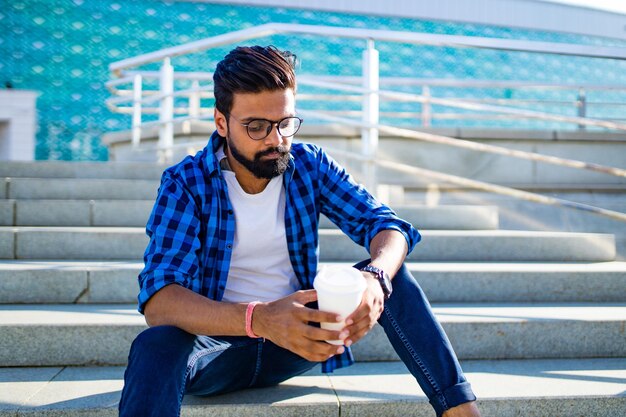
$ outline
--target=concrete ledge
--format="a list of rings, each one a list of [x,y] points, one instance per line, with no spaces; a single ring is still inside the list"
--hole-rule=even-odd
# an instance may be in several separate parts
[[[408,257],[408,261],[506,261],[573,262],[584,261],[593,262],[612,261],[615,257],[615,241],[613,235],[605,234],[513,231],[494,230],[490,231],[422,231],[423,240]],[[144,228],[62,227],[0,227],[0,259],[57,259],[141,260],[148,241]],[[319,231],[320,245],[320,261],[333,261],[356,262],[369,256],[363,247],[357,245],[338,229],[324,229]]]
[[[91,226],[90,206],[90,202],[86,200],[16,200],[15,214],[15,225],[26,226]]]
[[[359,363],[329,375],[321,375],[319,367],[274,387],[239,391],[234,393],[206,398],[186,396],[183,402],[182,416],[212,416],[221,417],[242,416],[349,416],[432,417],[433,411],[417,383],[401,363],[383,363]],[[461,364],[479,400],[478,404],[484,417],[542,416],[567,417],[574,415],[609,417],[626,415],[626,395],[620,382],[626,375],[621,359],[589,359],[583,360],[465,361]],[[123,383],[124,368],[120,367],[52,368],[0,368],[0,417],[44,415],[51,417],[98,416],[117,416],[117,408]]]
[[[115,259],[141,259],[148,243],[148,239],[143,229],[137,228],[43,228],[17,228],[15,255],[15,259],[98,259],[102,260]]]
[[[0,177],[25,178],[80,178],[103,179],[130,179],[159,180],[163,171],[169,166],[167,164],[132,162],[94,162],[74,161],[70,162],[54,161],[21,162],[19,161],[3,161],[0,165]]]
[[[406,264],[414,275],[431,302],[626,302],[626,262],[557,264],[553,263],[444,263],[410,262]],[[0,261],[0,304],[47,303],[135,303],[138,291],[137,276],[143,268],[143,262],[121,261],[101,262],[79,261],[14,261]]]
[[[420,230],[494,230],[498,228],[498,212],[493,207],[489,206],[454,205],[446,206],[397,206],[392,204],[391,207],[399,217],[413,225]],[[328,220],[325,216],[320,216],[320,228],[328,229],[335,228],[334,224]]]
[[[92,202],[91,206],[92,214],[92,226],[108,226],[145,227],[155,203],[155,200],[120,200],[104,201],[98,200]],[[156,199],[156,192],[154,197]]]
[[[591,304],[587,303],[569,304],[486,304],[468,304],[434,304],[433,310],[444,328],[457,354],[460,359],[511,359],[556,358],[613,357],[626,357],[626,336],[622,329],[626,322],[626,304]],[[353,350],[357,361],[399,360],[380,326],[375,326],[361,343],[357,343]]]
[[[612,261],[615,257],[615,241],[613,235],[602,234],[545,232],[531,232],[496,230],[494,231],[422,231],[422,240],[407,258],[410,261],[506,261],[570,262],[577,261]],[[365,249],[355,244],[339,230],[320,230],[320,259],[327,261],[343,261],[348,262],[369,257]]]
[[[15,200],[0,200],[0,226],[14,226],[15,206]]]
[[[434,304],[433,308],[460,359],[570,358],[601,357],[626,357],[626,335],[623,330],[626,323],[626,304]],[[0,366],[115,365],[125,364],[130,346],[136,335],[148,326],[134,305],[0,305]],[[365,338],[354,346],[355,357],[360,361],[398,360],[381,328],[376,326]],[[37,342],[41,340],[46,340],[45,345]]]
[[[10,182],[10,178],[0,178],[0,199],[7,199],[8,197],[8,190]]]
[[[15,199],[70,199],[87,200],[94,199],[105,200],[110,199],[139,200],[152,200],[156,199],[159,181],[153,180],[85,179],[43,179],[11,178],[8,194],[8,198]]]
[[[408,263],[408,266],[431,302],[610,302],[626,302],[626,262],[615,262],[584,264],[524,263],[511,264],[507,263],[484,264],[476,263],[421,263]]]
[[[2,227],[4,228],[0,228],[0,259],[15,259],[15,231],[11,228],[6,228]]]
[[[88,272],[66,268],[54,268],[56,269],[12,270],[8,274],[6,270],[0,269],[0,303],[77,303],[89,289]]]
[[[0,201],[0,226],[48,226],[53,227],[64,226],[145,227],[154,204],[154,200],[12,200]],[[496,208],[487,206],[453,205],[455,206],[392,206],[398,215],[420,229],[457,230],[493,230],[498,228],[498,213]],[[337,228],[325,216],[320,216],[320,228]],[[1,211],[6,206],[6,211]]]

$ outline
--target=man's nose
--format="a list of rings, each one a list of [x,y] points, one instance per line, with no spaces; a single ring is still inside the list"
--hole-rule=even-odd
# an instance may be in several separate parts
[[[269,134],[265,139],[265,144],[273,146],[277,146],[283,142],[283,138],[280,134],[278,130],[278,123],[274,123],[271,127],[271,130]]]

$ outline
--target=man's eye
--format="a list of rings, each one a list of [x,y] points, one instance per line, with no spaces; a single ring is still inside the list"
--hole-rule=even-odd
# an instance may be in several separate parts
[[[248,128],[250,131],[257,132],[263,131],[265,128],[264,124],[261,122],[252,122],[248,124]]]

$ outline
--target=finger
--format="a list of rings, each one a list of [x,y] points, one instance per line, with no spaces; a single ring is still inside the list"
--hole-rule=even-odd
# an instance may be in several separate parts
[[[324,361],[335,355],[343,353],[346,349],[342,346],[334,345],[321,341],[314,341],[308,340],[299,346],[298,353],[302,356],[310,360],[319,362]]]
[[[350,325],[346,326],[346,330],[348,331],[351,336],[356,335],[364,331],[370,330],[374,323],[371,323],[371,320],[367,317]]]
[[[301,290],[294,293],[294,297],[297,302],[303,305],[305,305],[309,303],[317,300],[317,292],[313,289],[309,290]]]
[[[370,309],[366,303],[362,303],[357,309],[346,318],[346,324],[349,325],[361,321],[367,317],[369,317],[370,311]]]
[[[343,318],[341,316],[335,313],[321,311],[319,310],[313,309],[306,307],[304,307],[298,310],[298,316],[301,320],[319,323],[325,322],[334,323],[342,322]]]
[[[337,330],[331,330],[319,328],[313,326],[309,326],[305,332],[304,336],[310,340],[319,341],[335,340],[339,340],[343,341],[348,337],[350,333],[347,329]]]

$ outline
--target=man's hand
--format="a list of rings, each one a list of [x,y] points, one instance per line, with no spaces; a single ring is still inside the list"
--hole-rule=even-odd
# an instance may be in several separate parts
[[[349,335],[345,342],[346,347],[355,343],[367,334],[377,322],[384,309],[384,294],[377,278],[371,272],[362,272],[367,282],[367,286],[362,298],[361,304],[351,315],[346,318],[346,324]]]
[[[317,362],[325,361],[334,355],[344,353],[344,347],[328,344],[324,340],[344,340],[348,335],[347,330],[339,331],[326,330],[309,325],[309,322],[340,322],[342,318],[334,314],[305,307],[305,304],[318,300],[316,290],[303,290],[273,302],[258,304],[254,309],[252,324],[254,333],[270,340],[274,343],[295,353],[310,361]]]

